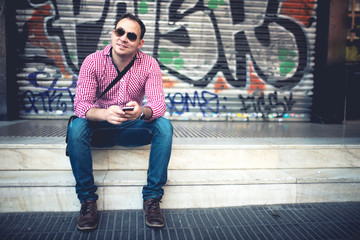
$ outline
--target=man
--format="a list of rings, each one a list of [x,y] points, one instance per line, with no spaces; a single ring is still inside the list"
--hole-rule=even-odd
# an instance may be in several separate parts
[[[124,14],[117,23],[111,35],[111,44],[102,50],[89,55],[84,61],[79,73],[74,104],[74,110],[78,118],[71,122],[68,128],[68,137],[69,155],[73,173],[76,181],[76,192],[81,203],[81,208],[77,223],[78,230],[91,230],[96,228],[98,222],[96,201],[99,197],[96,193],[97,187],[94,183],[91,152],[91,146],[111,146],[115,145],[130,146],[139,146],[152,143],[149,158],[149,166],[147,174],[147,184],[143,188],[143,211],[146,217],[146,224],[151,227],[164,227],[165,220],[160,210],[159,202],[164,194],[163,187],[167,180],[167,169],[171,153],[173,129],[169,120],[163,118],[166,109],[161,70],[156,60],[139,50],[144,44],[143,36],[146,30],[143,22],[132,14]],[[99,96],[116,76],[122,72],[135,57],[133,64],[124,76],[109,91],[99,98]],[[145,94],[147,101],[146,106],[142,101]],[[132,107],[134,110],[123,110],[123,107]]]

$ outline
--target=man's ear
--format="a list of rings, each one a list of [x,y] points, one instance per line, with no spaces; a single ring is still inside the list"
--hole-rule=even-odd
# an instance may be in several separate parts
[[[137,48],[140,49],[144,44],[144,40],[142,39],[141,39],[139,44]]]

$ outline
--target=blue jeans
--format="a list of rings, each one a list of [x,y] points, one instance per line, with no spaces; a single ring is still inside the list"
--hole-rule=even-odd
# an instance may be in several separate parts
[[[167,169],[170,158],[172,146],[173,127],[170,121],[162,117],[150,122],[139,120],[125,122],[119,125],[114,125],[107,122],[96,122],[78,118],[71,122],[68,128],[68,137],[69,155],[72,169],[76,182],[76,192],[80,201],[89,200],[97,200],[98,196],[96,193],[97,187],[94,183],[92,160],[91,150],[91,146],[100,147],[108,147],[117,145],[130,147],[141,146],[151,144],[149,163],[147,174],[147,185],[144,186],[142,192],[144,201],[151,198],[161,198],[164,193],[163,187],[167,180]]]

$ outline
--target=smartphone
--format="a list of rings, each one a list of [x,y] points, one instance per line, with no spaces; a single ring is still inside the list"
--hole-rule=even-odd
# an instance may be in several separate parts
[[[134,110],[134,107],[130,107],[132,106],[128,107],[124,107],[121,109],[125,112],[126,111],[130,111]]]

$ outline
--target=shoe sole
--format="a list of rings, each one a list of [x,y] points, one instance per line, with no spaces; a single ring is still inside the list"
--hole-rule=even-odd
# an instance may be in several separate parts
[[[78,229],[82,231],[87,231],[96,229],[98,225],[96,224],[95,226],[87,227],[80,227],[78,224],[77,227]]]
[[[165,224],[157,225],[159,224],[151,224],[146,221],[146,225],[150,227],[159,228],[161,228],[165,226]]]

